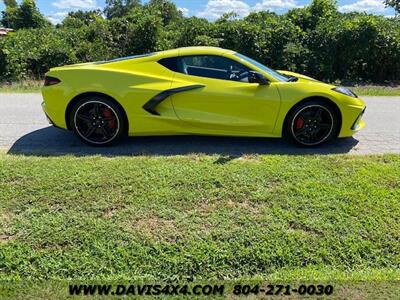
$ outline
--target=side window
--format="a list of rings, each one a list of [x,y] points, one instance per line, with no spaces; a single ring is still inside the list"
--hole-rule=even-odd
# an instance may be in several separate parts
[[[170,58],[166,58],[162,59],[159,61],[157,62],[159,63],[170,70],[175,72],[179,72],[178,67],[178,59],[176,57],[172,57]]]
[[[211,78],[225,80],[248,82],[248,76],[250,69],[243,65],[235,61],[221,56],[209,55],[200,55],[198,56],[192,56],[180,57],[178,62],[178,66],[179,72],[190,75],[195,76]]]

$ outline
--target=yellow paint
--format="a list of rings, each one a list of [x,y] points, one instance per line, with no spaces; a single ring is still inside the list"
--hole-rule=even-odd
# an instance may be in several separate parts
[[[366,105],[360,98],[350,97],[332,90],[333,86],[302,75],[286,71],[279,71],[288,75],[294,75],[300,79],[296,82],[280,82],[262,70],[234,55],[234,51],[210,47],[189,47],[159,52],[146,57],[110,62],[103,64],[90,63],[67,66],[51,69],[46,75],[60,79],[61,83],[43,88],[44,108],[48,115],[57,126],[67,129],[66,112],[68,104],[76,97],[82,94],[91,92],[105,94],[119,102],[126,112],[129,124],[129,135],[209,134],[220,135],[281,137],[285,118],[292,107],[304,99],[316,97],[335,103],[341,112],[342,125],[338,137],[352,136],[356,131],[350,128]],[[188,55],[202,55],[200,54],[220,55],[239,62],[264,75],[269,81],[268,85],[207,78],[188,75],[171,71],[156,62],[163,58]],[[141,107],[154,96],[165,90],[195,84],[200,84],[206,87],[176,94],[168,98],[156,107],[161,116],[152,115]],[[365,127],[364,121],[359,121],[357,131]]]

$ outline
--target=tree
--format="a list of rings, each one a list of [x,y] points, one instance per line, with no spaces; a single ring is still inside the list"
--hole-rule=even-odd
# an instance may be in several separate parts
[[[395,9],[396,13],[400,14],[400,0],[385,0],[384,2],[387,7],[393,7]]]
[[[104,11],[105,14],[108,19],[125,16],[125,15],[129,14],[130,10],[141,5],[140,0],[106,0],[106,5]]]
[[[4,3],[7,8],[9,8],[7,7],[13,8],[17,7],[17,3],[16,0],[4,0]]]
[[[15,29],[30,28],[38,28],[50,25],[50,22],[41,14],[36,5],[34,0],[23,0],[20,6],[18,6],[15,1],[6,1],[6,10],[2,12],[2,18],[1,22],[4,26]]]
[[[2,15],[1,24],[6,27],[11,28],[14,22],[12,22],[16,19],[16,15],[17,9],[18,9],[16,0],[4,0],[5,5],[6,7],[5,11],[2,11]]]
[[[150,0],[146,6],[147,7],[152,11],[158,11],[161,15],[162,21],[163,19],[163,25],[167,25],[172,21],[173,21],[183,17],[182,12],[177,9],[176,5],[169,0]]]
[[[310,10],[306,7],[302,7],[300,8],[296,8],[289,10],[285,17],[287,18],[293,23],[299,27],[304,31],[306,31],[310,29],[313,29],[313,26],[315,27],[315,25],[316,24],[312,25],[311,14]]]
[[[157,49],[157,45],[162,29],[162,20],[160,16],[156,14],[152,14],[141,6],[131,10],[129,14],[125,17],[115,18],[105,21],[109,24],[109,28],[112,34],[114,47],[120,50],[119,56],[126,56],[136,54],[141,54],[156,51]]]
[[[87,11],[78,10],[78,11],[69,12],[65,19],[63,20],[62,25],[66,27],[72,27],[77,28],[81,27],[85,25],[88,25],[100,19],[103,19],[101,10],[97,10]]]
[[[317,27],[318,23],[326,22],[333,17],[337,16],[338,14],[335,0],[313,0],[311,4],[308,6],[300,8],[296,8],[289,10],[285,17],[298,26],[304,31],[313,30]]]
[[[308,8],[310,12],[311,15],[310,20],[311,24],[310,24],[312,28],[315,28],[320,21],[326,22],[328,18],[329,19],[336,15],[337,15],[337,8],[336,1],[334,0],[313,0],[309,7]]]

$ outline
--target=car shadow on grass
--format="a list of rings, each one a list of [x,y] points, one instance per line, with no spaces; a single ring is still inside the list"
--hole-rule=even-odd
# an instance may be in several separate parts
[[[341,139],[327,143],[322,146],[314,148],[310,148],[298,147],[282,139],[264,138],[228,137],[210,136],[169,136],[135,137],[126,139],[117,145],[109,147],[93,147],[83,144],[75,135],[70,132],[52,127],[47,127],[27,134],[23,136],[14,143],[8,152],[9,154],[37,156],[57,156],[62,155],[85,156],[90,155],[113,156],[136,156],[140,155],[157,156],[185,155],[190,154],[206,154],[211,155],[215,154],[224,156],[224,159],[215,163],[222,163],[243,155],[272,154],[285,154],[289,155],[308,154],[335,154],[348,153],[351,149],[357,145],[358,141],[353,138]]]

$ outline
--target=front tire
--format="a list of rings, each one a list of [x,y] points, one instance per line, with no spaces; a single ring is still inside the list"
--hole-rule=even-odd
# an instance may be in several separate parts
[[[77,136],[84,142],[92,146],[109,146],[121,140],[125,133],[126,125],[123,112],[121,110],[115,103],[106,98],[98,96],[89,96],[78,101],[73,107],[70,114],[70,121],[71,127]]]
[[[293,109],[288,116],[286,124],[286,135],[294,142],[303,146],[310,147],[319,145],[336,137],[338,129],[338,117],[334,108],[329,104],[323,101],[315,100],[302,103]]]

